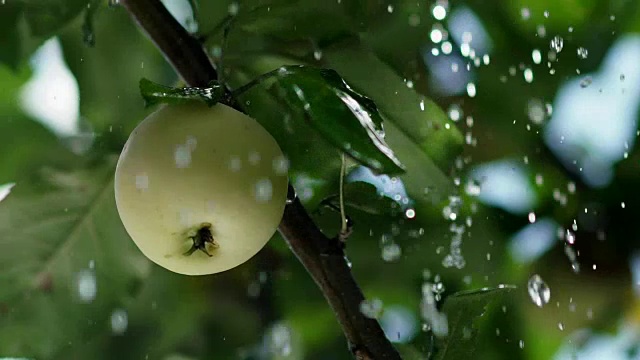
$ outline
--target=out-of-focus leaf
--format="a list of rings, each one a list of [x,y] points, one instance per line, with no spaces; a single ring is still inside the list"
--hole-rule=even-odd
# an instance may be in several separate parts
[[[419,352],[414,346],[407,344],[394,344],[397,350],[401,356],[403,360],[428,360],[427,356]]]
[[[222,1],[199,1],[199,18],[200,30],[208,34],[221,23],[231,10],[235,11],[233,33],[235,29],[241,29],[251,34],[285,41],[302,40],[306,42],[310,40],[320,43],[351,32],[354,27],[352,20],[344,14],[344,4],[333,1],[301,0],[249,0],[245,1],[226,0]],[[331,21],[316,21],[319,19],[331,19]]]
[[[209,106],[213,106],[221,100],[225,93],[225,87],[216,83],[211,83],[210,86],[205,88],[195,87],[173,88],[158,84],[142,77],[139,84],[141,94],[145,101],[147,107],[160,103],[175,104],[182,104],[191,101],[201,101],[205,103]]]
[[[20,35],[18,25],[22,11],[22,3],[15,3],[3,4],[0,13],[0,62],[5,64],[15,71],[18,67],[21,53]]]
[[[374,215],[391,215],[394,209],[399,208],[398,204],[391,198],[379,194],[375,186],[364,182],[353,182],[344,185],[344,194],[345,206],[357,209],[366,213]],[[335,194],[323,200],[320,206],[325,206],[334,209],[339,209],[339,195]]]
[[[378,172],[394,174],[403,172],[402,165],[388,145],[384,142],[384,133],[381,126],[382,119],[372,101],[352,90],[335,71],[301,66],[295,67],[284,67],[279,70],[276,82],[279,92],[291,106],[304,112],[305,117],[326,139],[364,165]]]
[[[0,347],[6,355],[28,355],[37,358],[49,358],[68,347],[75,346],[109,323],[110,314],[121,305],[121,300],[134,291],[139,280],[145,276],[150,264],[135,247],[123,228],[116,210],[112,181],[115,161],[111,159],[74,171],[63,171],[47,168],[28,179],[19,179],[9,195],[0,202],[0,266],[4,269],[0,276],[0,304],[2,311],[0,326]]]
[[[448,323],[448,336],[438,340],[436,344],[437,352],[435,358],[437,360],[446,360],[473,359],[477,344],[476,343],[477,329],[474,329],[474,321],[485,313],[492,303],[499,300],[514,290],[515,286],[505,286],[497,288],[487,288],[479,290],[460,292],[452,295],[446,298],[443,308],[443,312],[447,315]]]
[[[0,161],[0,184],[12,182],[25,178],[37,168],[45,164],[54,164],[60,162],[65,162],[74,158],[72,154],[68,153],[60,141],[49,131],[41,125],[21,115],[14,115],[4,116],[0,115],[0,151],[3,155]]]
[[[454,157],[460,153],[463,139],[461,134],[436,103],[408,88],[406,83],[390,68],[373,54],[357,43],[350,42],[337,45],[323,50],[323,58],[329,66],[341,74],[347,82],[357,90],[374,101],[382,113],[413,141],[432,159],[444,170],[448,170]]]
[[[82,34],[84,43],[89,47],[95,46],[95,39],[94,20],[96,12],[101,4],[101,0],[91,0],[87,5],[84,14],[84,18],[82,26]]]
[[[25,0],[25,10],[24,15],[32,34],[39,37],[47,38],[53,35],[78,15],[86,8],[90,0]]]

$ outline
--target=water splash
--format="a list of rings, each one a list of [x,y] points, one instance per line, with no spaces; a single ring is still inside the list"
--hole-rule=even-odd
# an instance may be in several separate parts
[[[534,304],[541,308],[550,301],[551,292],[550,289],[540,276],[535,274],[528,280],[528,292],[530,297]]]

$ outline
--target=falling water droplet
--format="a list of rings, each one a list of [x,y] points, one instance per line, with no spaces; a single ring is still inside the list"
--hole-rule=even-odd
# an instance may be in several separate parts
[[[580,86],[581,88],[585,88],[591,85],[593,81],[592,77],[588,76],[584,78],[580,81]]]
[[[272,163],[273,169],[276,175],[285,175],[288,173],[289,167],[290,166],[289,161],[287,157],[283,155],[274,158]]]
[[[292,350],[292,332],[290,328],[286,325],[281,323],[276,323],[268,330],[265,336],[266,338],[266,346],[270,354],[276,355],[276,357],[287,357],[291,354]]]
[[[117,309],[112,312],[111,317],[111,328],[113,333],[117,335],[123,334],[126,330],[128,326],[128,317],[127,312],[123,309]]]
[[[564,41],[562,37],[558,35],[553,38],[550,43],[550,48],[556,52],[556,53],[560,53],[562,51],[563,47]]]
[[[149,185],[149,179],[147,174],[145,173],[140,173],[135,176],[135,185],[138,190],[144,190],[148,189]]]
[[[273,187],[270,179],[266,178],[258,180],[255,186],[254,192],[257,203],[264,203],[268,202],[272,199],[273,191]]]
[[[383,303],[379,298],[375,298],[370,300],[363,300],[360,304],[359,308],[361,313],[366,317],[371,319],[375,319],[379,318],[382,313],[383,307]]]
[[[541,307],[549,302],[551,293],[549,288],[539,275],[535,274],[528,280],[528,292],[530,297],[534,303],[539,307]]]
[[[400,246],[395,243],[391,243],[391,244],[384,245],[382,249],[382,259],[387,262],[393,262],[398,260],[401,256],[402,252]]]
[[[577,54],[580,59],[586,59],[588,56],[588,51],[587,49],[583,47],[579,47],[577,50]]]
[[[92,302],[95,298],[97,293],[97,288],[95,272],[91,270],[83,270],[78,273],[77,278],[77,289],[79,298],[81,302],[88,303]]]
[[[239,8],[239,4],[236,2],[232,2],[234,3],[229,4],[228,9],[229,14],[233,16],[237,15]]]

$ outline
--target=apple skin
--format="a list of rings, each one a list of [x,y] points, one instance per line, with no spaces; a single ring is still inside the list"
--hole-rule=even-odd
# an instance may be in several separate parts
[[[287,161],[274,138],[255,120],[223,104],[209,107],[203,104],[164,105],[141,122],[131,134],[119,158],[115,175],[115,189],[117,209],[126,230],[137,246],[151,261],[173,272],[188,275],[201,275],[217,273],[233,268],[247,261],[263,248],[276,231],[283,214],[288,189]],[[186,255],[194,244],[193,237],[204,224],[210,224],[211,234],[215,243]]]

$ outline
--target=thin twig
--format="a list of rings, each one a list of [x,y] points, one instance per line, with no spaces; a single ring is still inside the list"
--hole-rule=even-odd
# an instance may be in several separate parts
[[[341,163],[339,191],[339,199],[341,219],[341,234],[347,233],[348,228],[347,221],[345,213],[344,196],[344,180],[346,169],[346,161],[345,154],[341,152]]]
[[[353,356],[359,359],[402,359],[388,340],[377,321],[366,317],[360,311],[360,305],[364,299],[364,295],[352,276],[350,267],[345,259],[342,244],[336,239],[328,239],[316,226],[299,200],[295,197],[285,208],[279,230],[295,254],[305,267],[319,287],[333,310],[348,342]],[[198,40],[192,37],[168,12],[159,0],[120,0],[122,4],[187,83],[192,86],[205,86],[211,81],[217,79],[217,74]]]

